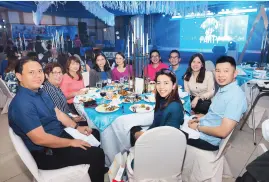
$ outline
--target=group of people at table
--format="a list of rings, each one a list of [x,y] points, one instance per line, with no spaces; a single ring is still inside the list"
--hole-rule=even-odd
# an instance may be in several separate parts
[[[99,141],[100,137],[98,131],[87,126],[87,124],[82,124],[83,117],[70,117],[68,113],[78,114],[73,103],[74,97],[85,93],[80,61],[77,57],[72,56],[67,59],[65,71],[59,63],[48,63],[44,69],[38,61],[30,57],[23,57],[14,68],[14,72],[19,82],[18,90],[9,107],[8,116],[10,126],[16,134],[20,136],[36,161],[38,168],[43,169],[54,169],[81,164],[90,164],[89,174],[93,182],[99,182],[104,181],[104,175],[108,170],[105,166],[105,151],[98,147],[90,146],[87,142],[73,138],[63,129],[66,127],[71,127],[76,129],[82,133],[88,135],[93,134]],[[216,62],[216,69],[214,74],[205,70],[205,61],[202,54],[194,54],[191,58],[186,72],[182,71],[180,67],[180,53],[176,50],[171,51],[169,58],[170,67],[162,63],[159,51],[153,50],[150,54],[150,64],[144,69],[148,69],[146,76],[156,83],[154,117],[152,124],[149,129],[164,126],[171,126],[179,129],[184,121],[184,110],[178,92],[178,85],[184,85],[184,90],[190,94],[192,111],[197,116],[188,122],[189,128],[200,132],[200,139],[190,139],[186,132],[187,144],[203,150],[214,151],[218,150],[221,140],[229,135],[235,127],[244,113],[247,109],[247,102],[245,94],[238,85],[235,79],[237,75],[235,59],[228,56],[221,56]],[[89,86],[95,86],[96,82],[109,79],[116,80],[129,75],[131,70],[131,65],[126,65],[125,56],[121,53],[116,53],[116,67],[111,71],[109,64],[102,52],[95,55],[94,67],[90,70]],[[135,146],[135,142],[144,132],[140,126],[134,126],[131,130],[131,143]],[[215,95],[215,82],[218,84],[219,88]]]

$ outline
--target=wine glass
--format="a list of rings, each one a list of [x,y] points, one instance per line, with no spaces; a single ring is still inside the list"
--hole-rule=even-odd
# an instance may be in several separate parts
[[[102,85],[104,88],[107,84],[107,80],[103,80]]]
[[[121,77],[120,80],[120,84],[123,85],[124,83],[124,77]]]

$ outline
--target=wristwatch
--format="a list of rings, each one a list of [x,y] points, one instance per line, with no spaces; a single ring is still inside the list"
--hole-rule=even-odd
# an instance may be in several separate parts
[[[77,122],[74,128],[75,129],[77,129],[79,125]]]
[[[200,132],[199,128],[200,124],[197,125],[197,130]]]

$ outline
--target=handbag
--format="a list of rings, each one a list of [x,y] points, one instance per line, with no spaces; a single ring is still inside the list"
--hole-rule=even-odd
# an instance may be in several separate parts
[[[199,99],[195,108],[192,108],[192,110],[196,113],[206,114],[207,113],[212,102],[210,101],[212,100],[205,100]],[[192,96],[191,96],[191,101],[196,97]]]

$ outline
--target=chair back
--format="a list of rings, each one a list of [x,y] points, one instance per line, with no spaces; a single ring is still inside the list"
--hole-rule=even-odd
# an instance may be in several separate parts
[[[89,72],[83,72],[82,74],[84,85],[85,87],[89,86]]]
[[[134,176],[137,181],[142,181],[148,179],[164,179],[177,177],[181,177],[182,166],[186,148],[186,138],[184,134],[179,130],[173,127],[165,126],[152,129],[146,132],[137,140],[135,145],[134,164]],[[168,181],[174,181],[173,179]]]
[[[212,71],[214,75],[215,67],[215,66],[213,62],[209,60],[208,60],[206,61],[205,62],[205,67],[207,71]]]
[[[4,80],[0,79],[0,88],[4,94],[6,96],[8,97],[6,98],[13,98],[13,96],[9,89],[5,83]]]
[[[221,144],[220,142],[219,148],[215,161],[216,161],[223,155],[227,144],[234,130],[232,130],[230,134],[224,139],[222,139]]]
[[[26,166],[32,174],[34,177],[34,178],[38,180],[39,179],[38,174],[38,168],[36,163],[34,159],[29,151],[20,137],[14,133],[13,129],[10,126],[9,129],[9,134],[12,142],[18,154]]]

